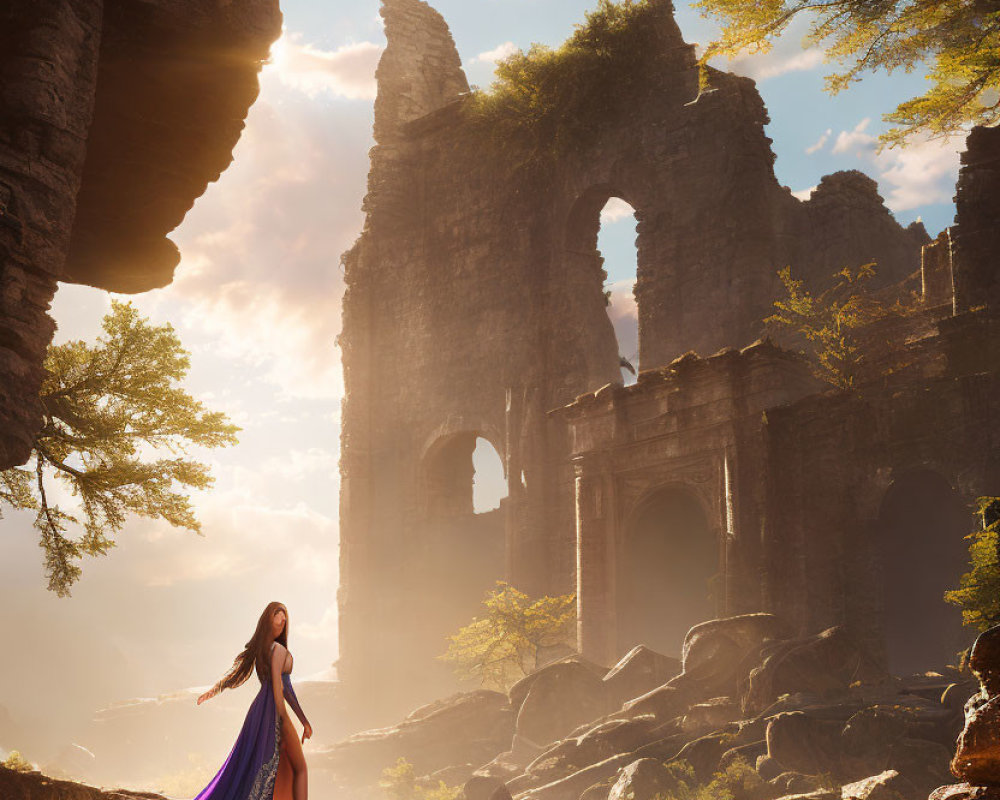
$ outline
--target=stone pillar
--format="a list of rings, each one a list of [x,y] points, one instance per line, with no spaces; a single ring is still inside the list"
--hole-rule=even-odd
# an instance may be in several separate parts
[[[996,222],[1000,209],[1000,129],[976,127],[967,138],[966,151],[961,154],[961,166],[956,191],[956,225],[954,237],[956,272],[955,277],[956,311],[963,312],[986,304],[992,308],[1000,305],[1000,229]]]
[[[583,656],[600,664],[614,663],[616,652],[616,619],[614,581],[613,493],[610,489],[611,478],[592,460],[580,460],[576,466],[577,582],[578,648]]]
[[[954,307],[955,293],[953,279],[953,267],[951,229],[949,228],[941,232],[937,239],[922,248],[921,257],[922,298],[925,305],[930,308],[945,305]]]

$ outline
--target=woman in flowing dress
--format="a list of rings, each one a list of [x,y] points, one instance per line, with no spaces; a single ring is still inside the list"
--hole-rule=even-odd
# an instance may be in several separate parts
[[[252,702],[234,746],[216,775],[194,800],[307,800],[307,770],[301,744],[312,735],[312,728],[300,706],[291,683],[292,657],[287,648],[288,612],[282,603],[270,602],[260,616],[254,635],[234,661],[233,667],[213,687],[198,698],[198,705],[227,688],[234,688],[244,683],[255,669],[262,686]],[[286,700],[296,713],[303,727],[301,743],[287,710]]]

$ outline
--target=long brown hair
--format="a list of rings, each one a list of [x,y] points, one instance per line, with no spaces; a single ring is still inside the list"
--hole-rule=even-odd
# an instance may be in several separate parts
[[[267,682],[270,678],[270,650],[272,641],[277,641],[287,648],[287,638],[289,626],[288,611],[283,603],[272,601],[266,607],[260,616],[254,634],[234,661],[233,665],[223,678],[216,684],[220,689],[235,688],[243,684],[249,677],[254,668],[261,682]],[[271,638],[271,622],[274,612],[279,608],[285,611],[285,624],[281,633],[275,639]]]

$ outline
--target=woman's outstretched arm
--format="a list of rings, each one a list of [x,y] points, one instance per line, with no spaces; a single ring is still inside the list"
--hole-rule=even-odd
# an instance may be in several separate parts
[[[271,659],[271,679],[276,711],[277,714],[283,719],[287,718],[287,709],[285,705],[283,691],[282,670],[285,659],[286,649],[279,643],[275,643],[272,648]]]
[[[199,705],[203,702],[217,695],[222,689],[222,684],[225,678],[225,675],[224,678],[219,680],[213,687],[198,697],[197,704]]]
[[[290,679],[284,683],[284,694],[285,698],[296,714],[303,726],[308,726],[309,723],[298,701]]]

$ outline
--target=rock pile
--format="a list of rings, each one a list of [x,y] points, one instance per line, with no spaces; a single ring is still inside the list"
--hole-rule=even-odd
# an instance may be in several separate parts
[[[781,620],[770,614],[753,614],[704,622],[687,633],[680,662],[639,646],[608,671],[576,655],[548,665],[519,682],[507,694],[476,692],[454,696],[392,728],[358,734],[319,755],[312,764],[332,777],[351,797],[378,796],[372,789],[381,771],[402,756],[434,785],[466,783],[465,798],[529,800],[651,800],[659,796],[683,799],[702,786],[729,792],[737,800],[920,800],[947,779],[952,747],[962,727],[962,704],[976,687],[955,668],[901,679],[885,674],[847,632],[838,626],[807,637],[795,637]],[[995,723],[996,707],[981,693],[968,702],[978,722],[968,722],[956,762],[968,765],[961,777],[998,775],[976,771],[1000,746]],[[973,666],[983,663],[987,645],[980,643]],[[954,800],[947,793],[933,800]]]
[[[995,626],[980,635],[972,649],[969,660],[970,668],[979,680],[979,691],[967,700],[964,709],[965,724],[958,740],[956,751],[950,765],[951,773],[964,782],[939,787],[930,795],[930,800],[995,800],[1000,797],[1000,626]]]

